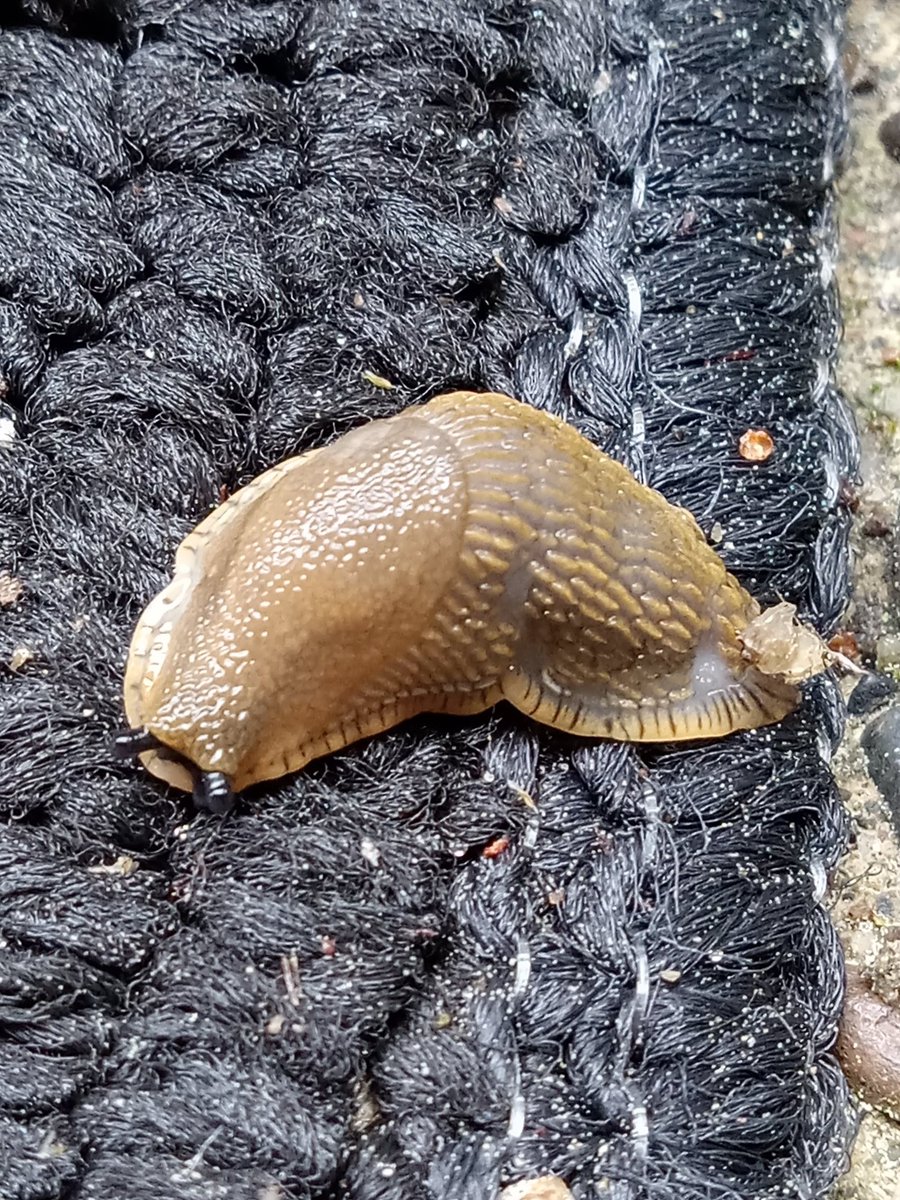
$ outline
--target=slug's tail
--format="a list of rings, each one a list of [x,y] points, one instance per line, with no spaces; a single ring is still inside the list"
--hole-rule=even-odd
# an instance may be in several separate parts
[[[646,708],[639,706],[636,712],[620,712],[609,736],[617,739],[653,742],[720,738],[739,730],[747,730],[773,724],[783,719],[799,705],[800,693],[796,687],[766,676],[751,668],[742,678],[721,689],[717,688],[695,694],[685,699],[673,698],[666,703]]]
[[[537,721],[583,736],[638,742],[668,742],[719,738],[736,731],[774,724],[798,707],[801,695],[796,687],[741,661],[739,654],[724,656],[719,650],[700,648],[691,667],[651,679],[642,671],[640,692],[635,688],[633,672],[573,686],[544,672],[536,679],[523,672],[511,673],[503,687],[505,698]]]

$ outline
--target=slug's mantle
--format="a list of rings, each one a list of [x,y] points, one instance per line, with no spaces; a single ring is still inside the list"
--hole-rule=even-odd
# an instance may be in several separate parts
[[[231,496],[186,538],[176,553],[173,582],[147,606],[134,632],[125,677],[125,708],[134,731],[122,740],[157,777],[189,790],[199,773],[234,791],[299,769],[311,760],[425,711],[473,715],[505,699],[536,720],[577,735],[639,741],[712,738],[779,720],[797,705],[796,674],[780,654],[765,654],[768,635],[757,603],[726,570],[687,510],[673,506],[560,420],[504,395],[457,392],[354,430],[325,448],[285,461]],[[751,624],[756,636],[750,653],[740,634]]]

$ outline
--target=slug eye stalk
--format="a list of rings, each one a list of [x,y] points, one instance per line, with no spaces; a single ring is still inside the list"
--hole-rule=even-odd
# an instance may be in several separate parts
[[[235,796],[229,780],[223,773],[211,771],[199,771],[190,764],[186,764],[194,779],[193,798],[198,809],[220,815],[229,812],[234,806]],[[180,756],[167,749],[155,735],[143,728],[132,728],[120,732],[114,739],[113,748],[116,757],[123,760],[135,758],[149,751],[156,751],[170,761],[180,761]]]
[[[162,745],[157,737],[144,728],[137,728],[124,730],[117,734],[114,740],[113,749],[117,758],[124,760],[134,758],[147,751],[159,749]]]
[[[226,814],[234,807],[235,796],[228,779],[224,774],[217,772],[200,772],[196,778],[193,791],[194,803],[198,809],[218,815]]]

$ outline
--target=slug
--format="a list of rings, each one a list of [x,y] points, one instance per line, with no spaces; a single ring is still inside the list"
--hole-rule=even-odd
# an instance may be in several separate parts
[[[562,421],[506,396],[457,391],[356,429],[327,446],[276,465],[230,497],[187,536],[176,553],[173,582],[146,607],[133,635],[124,681],[125,709],[132,728],[118,739],[121,754],[138,754],[153,775],[196,794],[201,805],[222,810],[247,786],[295,771],[314,759],[426,711],[469,716],[505,700],[535,720],[576,735],[648,742],[711,738],[777,721],[797,706],[800,694],[786,675],[755,666],[739,637],[760,615],[759,606],[728,572],[688,512],[672,505]]]

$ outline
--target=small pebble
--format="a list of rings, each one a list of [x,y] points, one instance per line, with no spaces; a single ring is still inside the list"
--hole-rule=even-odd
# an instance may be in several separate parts
[[[870,775],[887,803],[896,831],[900,836],[900,706],[895,705],[873,719],[864,731],[861,743],[867,757]]]
[[[888,634],[879,638],[876,645],[876,660],[879,670],[883,671],[900,666],[900,637],[896,634]]]
[[[860,497],[859,492],[851,479],[841,479],[838,497],[840,504],[851,512],[856,513],[860,506]]]
[[[0,607],[13,607],[24,593],[24,585],[20,579],[6,571],[0,571]]]
[[[900,1012],[883,1001],[870,988],[858,970],[848,964],[846,996],[839,1037],[836,1049],[845,1074],[854,1090],[866,1100],[889,1115],[900,1119]]]
[[[744,459],[751,462],[764,462],[771,456],[774,450],[774,442],[769,432],[763,429],[750,429],[741,435],[738,447],[740,456]]]
[[[886,118],[879,127],[878,136],[887,154],[896,160],[900,162],[900,111]]]
[[[892,921],[895,915],[895,907],[894,900],[890,893],[885,892],[881,892],[876,895],[873,906],[873,914],[875,918],[883,923],[887,923]]]
[[[856,44],[848,41],[843,58],[843,64],[845,77],[852,93],[856,95],[868,94],[876,87],[878,79],[878,70],[862,53]]]
[[[889,675],[870,672],[862,677],[850,695],[847,705],[848,712],[852,715],[864,715],[872,712],[886,700],[897,692],[897,683]]]
[[[860,658],[860,648],[855,634],[851,630],[840,629],[827,643],[829,649],[834,652],[852,660],[857,663]]]
[[[21,670],[24,666],[35,658],[35,652],[29,647],[25,645],[17,645],[13,650],[8,661],[8,667],[14,672]]]
[[[863,522],[862,531],[865,536],[875,538],[879,538],[887,536],[892,531],[892,527],[890,523],[882,517],[876,514],[872,514]]]

